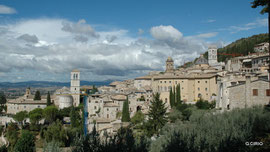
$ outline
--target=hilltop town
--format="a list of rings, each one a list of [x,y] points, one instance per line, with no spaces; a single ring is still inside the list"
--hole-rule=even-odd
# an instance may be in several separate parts
[[[167,113],[172,110],[170,95],[170,91],[174,91],[180,85],[180,92],[181,100],[186,104],[196,104],[197,101],[204,100],[214,104],[216,109],[221,112],[228,111],[237,108],[244,108],[256,105],[265,105],[269,103],[270,95],[268,75],[269,59],[269,55],[267,51],[269,43],[257,44],[254,49],[256,53],[251,54],[244,56],[233,57],[225,63],[217,61],[218,52],[215,46],[208,47],[208,60],[202,55],[195,61],[193,65],[186,68],[180,67],[175,69],[173,57],[169,57],[164,63],[166,67],[165,71],[153,71],[146,75],[129,80],[112,82],[107,86],[99,86],[95,92],[92,92],[93,86],[80,86],[80,71],[76,69],[71,72],[70,79],[70,88],[64,87],[55,91],[50,97],[52,103],[60,109],[68,108],[72,106],[77,107],[82,103],[84,107],[85,119],[85,128],[87,132],[91,132],[94,126],[102,136],[104,133],[113,135],[120,127],[128,125],[121,121],[121,115],[124,102],[128,99],[130,117],[134,116],[139,110],[147,117],[153,94],[158,92],[161,99],[167,108]],[[16,99],[7,100],[7,109],[6,113],[13,115],[23,111],[30,112],[37,108],[46,108],[47,104],[47,95],[41,96],[41,100],[35,100],[31,92],[30,88],[26,88],[25,95]],[[12,121],[15,122],[12,117],[2,116],[0,123],[5,125]]]

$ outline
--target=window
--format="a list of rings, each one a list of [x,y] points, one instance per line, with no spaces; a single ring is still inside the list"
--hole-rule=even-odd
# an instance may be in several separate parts
[[[39,104],[37,107],[40,108]]]
[[[168,99],[166,98],[165,98],[165,102],[166,104]]]
[[[163,82],[166,83],[166,81]]]
[[[253,96],[258,96],[258,89],[253,89]]]
[[[96,106],[94,106],[94,109],[96,109]]]
[[[107,111],[109,111],[109,108],[107,108]]]
[[[209,89],[205,88],[205,92],[206,91]]]
[[[207,81],[204,82],[207,83]]]
[[[200,83],[200,81],[197,82]]]
[[[270,89],[266,89],[266,96],[270,96]]]
[[[162,81],[159,82],[162,83]]]
[[[200,88],[198,88],[198,91],[200,91]]]
[[[171,83],[171,81],[168,82]]]
[[[107,118],[109,118],[109,114],[107,114]]]
[[[175,84],[177,84],[177,81],[175,81]]]
[[[24,106],[24,109],[26,109],[26,106]]]

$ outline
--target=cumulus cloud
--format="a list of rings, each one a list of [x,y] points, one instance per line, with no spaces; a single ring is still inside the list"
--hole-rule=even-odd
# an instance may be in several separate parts
[[[68,32],[75,34],[81,34],[91,36],[96,38],[100,37],[99,36],[92,27],[88,24],[86,24],[86,22],[83,18],[81,21],[80,19],[77,23],[67,22],[63,22],[63,25],[62,30]]]
[[[111,43],[112,42],[117,39],[117,36],[113,35],[112,36],[108,35],[109,36],[106,36],[107,41]]]
[[[0,14],[12,14],[16,13],[16,10],[15,9],[4,5],[0,5]]]
[[[155,70],[164,70],[165,66],[165,61],[169,55],[174,58],[176,65],[180,65],[185,61],[190,61],[206,50],[207,46],[206,42],[192,38],[184,37],[180,31],[170,25],[166,26],[156,26],[151,29],[151,33],[154,39],[139,37],[141,38],[131,37],[127,29],[118,29],[98,31],[93,31],[100,38],[90,38],[89,28],[76,29],[82,25],[89,27],[83,20],[76,23],[61,19],[34,19],[30,20],[23,20],[10,24],[0,25],[0,41],[0,73],[6,73],[1,81],[9,81],[16,80],[19,74],[21,78],[20,81],[27,80],[38,80],[69,81],[69,72],[76,67],[82,71],[82,80],[89,80],[124,79],[132,78],[146,74],[150,71]],[[25,41],[34,43],[38,41],[35,45],[25,45]],[[36,76],[38,72],[41,76]],[[62,23],[69,23],[67,25]],[[69,29],[69,32],[65,31]]]
[[[84,36],[78,35],[74,37],[75,40],[79,42],[87,42],[88,40],[88,38]]]
[[[176,40],[180,39],[183,35],[183,34],[172,26],[170,25],[166,26],[160,25],[161,26],[156,26],[151,28],[150,31],[151,34],[155,39],[160,40]]]
[[[38,43],[38,39],[36,35],[22,34],[24,35],[19,36],[18,38],[19,40],[23,40],[27,42],[34,43]]]

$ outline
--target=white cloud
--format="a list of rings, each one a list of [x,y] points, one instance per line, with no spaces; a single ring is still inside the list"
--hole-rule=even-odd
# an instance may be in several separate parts
[[[68,32],[75,34],[79,34],[91,36],[96,38],[100,37],[99,36],[95,31],[90,25],[86,24],[86,21],[83,19],[79,20],[77,23],[67,22],[63,22],[63,25],[62,30]]]
[[[16,10],[15,9],[4,5],[0,5],[0,14],[12,14],[16,13]]]
[[[125,29],[116,29],[104,31],[94,31],[99,38],[93,37],[85,27],[93,27],[82,20],[76,23],[61,19],[52,19],[44,18],[42,19],[37,19],[21,20],[12,24],[4,25],[0,25],[0,41],[0,72],[7,74],[1,78],[1,81],[17,81],[17,76],[20,75],[20,81],[27,80],[42,80],[69,81],[68,73],[75,68],[79,68],[82,72],[82,79],[87,80],[126,79],[145,74],[152,70],[163,70],[165,61],[168,56],[173,56],[175,63],[177,65],[195,58],[207,48],[207,43],[202,40],[184,37],[180,31],[171,26],[156,26],[151,29],[151,33],[154,39],[133,37],[129,35],[129,31]],[[68,23],[71,32],[67,32],[62,30],[66,26],[63,22]],[[27,42],[17,38],[23,35],[28,35]],[[39,43],[29,44],[29,40],[33,40],[34,36]],[[36,73],[42,73],[39,77]],[[84,27],[80,29],[82,23]]]
[[[219,33],[217,32],[211,32],[207,33],[203,33],[198,35],[196,35],[192,37],[199,38],[209,38],[214,37]]]
[[[265,27],[268,26],[268,19],[266,18],[262,18],[264,19],[257,19],[254,21],[246,24],[240,25],[234,25],[227,28],[222,28],[218,30],[223,31],[230,31],[232,33],[236,33],[242,31],[246,31],[257,28],[261,27]]]
[[[179,40],[183,35],[183,34],[172,26],[170,25],[166,26],[160,25],[161,26],[156,26],[151,28],[150,31],[151,34],[155,39],[160,40]]]

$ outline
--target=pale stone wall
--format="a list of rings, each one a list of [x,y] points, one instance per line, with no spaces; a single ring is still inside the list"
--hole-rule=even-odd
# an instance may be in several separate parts
[[[142,87],[147,86],[151,86],[151,80],[134,80],[134,84],[135,88],[139,89],[139,91]]]
[[[42,108],[42,109],[46,108],[46,104],[32,104],[22,103],[18,104],[12,103],[7,103],[7,113],[10,114],[15,114],[21,111],[25,111],[29,112],[35,109],[36,108]]]
[[[73,102],[74,106],[78,106],[80,102],[80,71],[76,70],[73,70],[71,73],[71,81],[70,88],[71,94],[73,98]]]
[[[270,96],[267,96],[266,93],[266,89],[269,89],[269,82],[264,80],[260,80],[250,81],[250,77],[246,82],[245,84],[238,85],[229,87],[229,94],[230,108],[241,108],[250,107],[256,105],[265,105],[269,103]],[[253,89],[258,89],[258,96],[254,96],[253,93]]]
[[[11,122],[15,122],[13,118],[12,117],[4,116],[0,116],[0,125],[6,125],[6,124]]]

